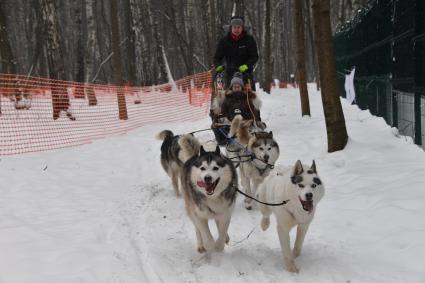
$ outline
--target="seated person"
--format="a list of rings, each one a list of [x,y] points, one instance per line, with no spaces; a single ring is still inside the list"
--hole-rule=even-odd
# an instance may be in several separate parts
[[[227,91],[221,106],[221,115],[215,115],[212,113],[213,122],[224,122],[223,119],[231,122],[236,115],[240,114],[245,120],[254,120],[255,117],[256,125],[254,125],[263,131],[266,127],[265,123],[261,122],[260,111],[261,102],[254,92],[244,90],[243,79],[236,75],[230,82],[230,89]],[[227,145],[227,135],[230,129],[230,125],[227,126],[223,126],[216,128],[212,128],[217,142],[220,145]]]
[[[235,115],[240,114],[246,120],[252,120],[261,121],[259,109],[261,105],[261,102],[254,92],[244,90],[243,81],[240,77],[236,76],[231,79],[230,85],[230,90],[227,92],[221,107],[221,114],[225,116],[229,121],[232,121]]]

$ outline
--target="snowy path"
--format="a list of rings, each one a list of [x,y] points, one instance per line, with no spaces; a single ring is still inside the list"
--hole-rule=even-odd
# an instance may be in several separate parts
[[[356,108],[343,103],[350,139],[346,151],[330,154],[326,152],[326,133],[319,94],[311,94],[312,118],[300,118],[298,97],[291,90],[263,96],[262,117],[277,138],[281,148],[280,165],[291,165],[299,158],[308,164],[314,158],[326,187],[326,194],[307,235],[303,252],[296,262],[301,272],[295,276],[283,270],[281,254],[274,222],[268,231],[262,232],[259,226],[260,219],[259,210],[245,211],[240,197],[229,229],[230,243],[223,253],[214,253],[208,256],[197,254],[195,247],[194,227],[185,214],[183,200],[175,197],[168,178],[160,167],[159,156],[160,142],[154,139],[155,134],[165,128],[181,133],[209,127],[209,118],[194,123],[151,125],[124,135],[101,140],[76,148],[1,158],[0,165],[0,283],[102,282],[354,282],[425,282],[425,267],[422,259],[425,252],[425,222],[423,218],[425,191],[425,155],[422,150],[408,143],[404,137],[395,137],[394,130],[385,125],[384,121]]]

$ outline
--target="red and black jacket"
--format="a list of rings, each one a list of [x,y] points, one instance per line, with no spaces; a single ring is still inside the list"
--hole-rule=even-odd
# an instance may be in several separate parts
[[[223,58],[226,63],[226,71],[230,77],[231,76],[238,71],[238,67],[244,64],[247,64],[249,68],[247,72],[250,73],[253,71],[254,66],[258,60],[258,56],[257,45],[254,38],[250,35],[245,32],[247,31],[242,31],[241,36],[237,39],[232,38],[231,31],[225,36],[221,39],[217,46],[214,58],[214,62],[215,66],[223,65]]]

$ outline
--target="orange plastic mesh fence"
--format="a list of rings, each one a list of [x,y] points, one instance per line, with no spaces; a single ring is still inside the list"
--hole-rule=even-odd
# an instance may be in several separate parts
[[[142,126],[159,122],[188,121],[195,120],[205,117],[208,113],[211,90],[211,72],[205,72],[186,77],[173,83],[147,87],[131,87],[127,86],[119,87],[109,85],[89,84],[10,74],[0,74],[0,155],[10,155],[69,147],[88,143],[95,139],[123,133]]]

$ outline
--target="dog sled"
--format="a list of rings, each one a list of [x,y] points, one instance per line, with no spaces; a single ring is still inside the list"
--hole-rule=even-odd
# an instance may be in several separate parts
[[[243,97],[239,98],[245,105],[235,105],[235,107],[229,107],[229,104],[224,101],[230,98],[226,95],[232,91],[226,89],[226,78],[223,71],[222,73],[216,73],[213,80],[213,90],[211,98],[210,116],[212,121],[211,128],[214,134],[216,140],[219,145],[226,145],[229,141],[228,135],[232,119],[237,115],[241,115],[244,119],[243,123],[250,123],[250,132],[261,131],[265,130],[266,126],[259,118],[259,106],[260,104],[254,107],[251,97],[252,95],[257,100],[255,93],[252,92],[250,88],[250,84],[245,85],[244,89],[240,92]],[[234,76],[242,76],[242,74],[234,74]]]

